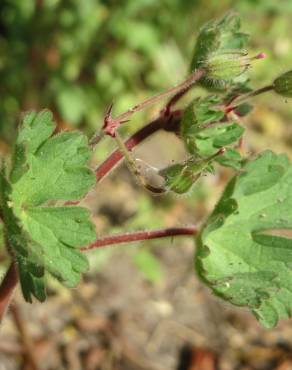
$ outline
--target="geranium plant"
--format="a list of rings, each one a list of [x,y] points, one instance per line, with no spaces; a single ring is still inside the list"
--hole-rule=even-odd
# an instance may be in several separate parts
[[[235,14],[229,13],[221,19],[209,22],[200,30],[194,50],[190,75],[180,84],[137,105],[115,118],[111,115],[112,107],[107,110],[102,128],[89,140],[81,132],[73,131],[54,134],[56,126],[51,111],[29,112],[24,115],[14,147],[13,156],[2,159],[0,179],[0,212],[5,244],[11,258],[11,264],[0,286],[0,317],[5,313],[16,285],[20,283],[24,299],[29,302],[46,300],[45,274],[49,273],[68,287],[75,287],[89,267],[85,251],[109,245],[156,238],[184,235],[194,237],[196,246],[195,261],[196,272],[215,294],[235,305],[248,307],[264,326],[274,327],[280,319],[291,316],[292,298],[292,240],[282,232],[292,228],[292,165],[285,154],[278,155],[268,150],[251,157],[243,156],[240,148],[245,129],[240,119],[251,111],[250,101],[259,94],[270,92],[286,97],[292,97],[292,71],[287,72],[276,78],[272,84],[255,90],[249,86],[248,70],[253,62],[264,57],[262,53],[250,57],[247,50],[248,35],[240,31],[240,18]],[[218,165],[232,168],[234,172],[214,210],[199,230],[194,226],[135,232],[96,238],[96,232],[88,210],[78,205],[94,185],[102,180],[123,158],[139,184],[155,195],[162,195],[168,192],[183,194],[190,191],[202,175],[215,172]],[[184,161],[155,171],[151,179],[145,177],[131,152],[134,147],[158,130],[173,132],[183,141],[188,155]],[[124,142],[118,130],[133,114],[168,97],[170,99],[154,121],[147,124]],[[98,144],[106,134],[116,140],[117,148],[96,170],[90,169],[87,163]],[[173,108],[186,93],[191,94],[196,86],[204,87],[208,93],[201,97],[193,99],[187,107]]]

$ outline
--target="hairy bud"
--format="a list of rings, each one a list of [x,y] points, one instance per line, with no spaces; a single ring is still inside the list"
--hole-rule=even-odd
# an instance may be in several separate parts
[[[207,72],[200,80],[201,85],[211,90],[224,90],[228,86],[236,85],[239,81],[238,77],[242,75],[249,67],[250,61],[245,51],[247,46],[248,35],[240,31],[241,26],[239,16],[233,12],[229,12],[223,18],[214,20],[208,23],[200,30],[194,50],[191,66],[191,70],[202,68]],[[240,77],[242,83],[244,78]]]
[[[274,91],[278,94],[285,97],[292,97],[292,70],[289,71],[285,73],[284,73],[274,80],[273,87],[274,87]]]
[[[205,77],[212,83],[216,85],[225,84],[233,81],[237,77],[241,75],[248,70],[254,60],[261,59],[265,57],[263,53],[261,53],[253,57],[248,56],[247,52],[237,51],[222,51],[224,52],[214,53],[210,55],[203,65],[206,71]]]

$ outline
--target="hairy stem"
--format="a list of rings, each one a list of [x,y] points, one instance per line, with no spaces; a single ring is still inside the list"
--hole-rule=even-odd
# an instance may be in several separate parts
[[[183,89],[175,94],[168,102],[165,107],[162,111],[163,112],[165,116],[169,116],[171,113],[171,111],[175,104],[183,97],[187,94],[187,92],[191,89],[192,85],[190,86],[188,86]]]
[[[176,102],[179,98],[181,93],[183,94],[188,91],[191,86],[201,79],[205,72],[203,69],[198,69],[193,72],[190,76],[181,83],[159,94],[149,98],[142,102],[136,105],[125,112],[119,115],[115,118],[111,118],[111,111],[112,105],[109,109],[105,119],[104,132],[109,135],[114,137],[116,129],[123,123],[128,121],[128,120],[133,114],[159,102],[160,100],[174,94],[174,101],[169,102],[171,105]]]
[[[149,100],[153,104],[161,98],[174,92],[173,89],[178,90],[171,98],[161,112],[162,118],[168,119],[172,114],[171,110],[176,103],[191,89],[193,84],[197,79],[191,84],[186,84],[190,77],[186,81],[175,87],[147,100],[131,109],[114,119],[110,116],[112,108],[112,104],[109,108],[105,116],[105,124],[104,128],[96,132],[90,140],[89,143],[92,148],[98,144],[105,136],[106,134],[104,129],[106,129],[107,125],[111,126],[114,131],[112,134],[116,132],[116,130],[120,124],[128,121],[126,120],[120,121],[120,118],[127,114],[132,114],[146,107],[143,104],[150,105]],[[203,76],[204,71],[201,71],[201,72]],[[200,74],[196,77],[200,78]],[[191,79],[193,79],[193,75],[191,75]]]
[[[15,288],[18,282],[18,276],[17,267],[16,267],[14,262],[12,262],[9,268],[6,273],[4,278],[1,283],[0,290],[0,322],[1,322],[6,312],[13,295],[14,291]]]
[[[148,183],[146,179],[142,174],[139,168],[138,167],[136,159],[133,157],[132,152],[128,150],[125,144],[119,134],[116,130],[115,139],[116,141],[119,149],[123,156],[126,162],[126,164],[129,170],[133,176],[137,181],[139,185],[143,187],[150,192],[157,195],[165,193],[166,191],[167,190],[162,187],[152,186],[152,185]]]
[[[126,161],[126,163],[129,169],[132,174],[137,180],[140,185],[144,187],[145,183],[144,179],[136,165],[135,159],[133,158],[131,153],[126,146],[118,132],[116,131],[115,139],[118,147],[120,151],[123,155]]]
[[[177,227],[169,228],[154,230],[130,232],[129,233],[112,235],[103,237],[98,239],[94,242],[88,246],[82,248],[82,251],[86,251],[107,246],[118,244],[125,243],[155,239],[168,237],[181,236],[194,236],[198,233],[198,229],[194,226],[187,227]]]
[[[273,90],[274,88],[274,86],[273,85],[270,85],[263,87],[245,94],[240,96],[232,101],[232,105],[227,109],[228,112],[235,109],[236,108],[241,104],[245,102],[254,97],[259,95]]]

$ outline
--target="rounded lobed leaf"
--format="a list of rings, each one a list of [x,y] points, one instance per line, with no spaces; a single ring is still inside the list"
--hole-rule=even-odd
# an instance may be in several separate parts
[[[231,180],[213,212],[204,225],[197,239],[196,269],[201,277],[210,287],[215,294],[236,305],[248,307],[265,326],[272,327],[276,325],[279,319],[290,317],[292,312],[292,232],[292,167],[286,155],[277,155],[270,151],[266,151],[254,159],[246,162],[240,173]]]
[[[17,262],[23,295],[26,300],[32,302],[32,295],[42,302],[46,298],[44,277],[46,270],[64,284],[70,287],[76,286],[80,279],[82,273],[88,269],[88,263],[86,258],[79,249],[95,239],[95,228],[90,219],[90,214],[86,209],[76,206],[54,206],[57,200],[61,201],[80,200],[95,183],[95,176],[86,164],[90,156],[90,149],[86,138],[81,132],[64,132],[53,136],[55,124],[49,111],[31,112],[25,116],[17,138],[10,176],[6,175],[3,170],[0,179],[0,198],[1,208],[8,237],[7,242],[9,250]]]

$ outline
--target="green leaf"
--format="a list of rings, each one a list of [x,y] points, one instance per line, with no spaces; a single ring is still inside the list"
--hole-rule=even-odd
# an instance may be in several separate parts
[[[238,151],[234,150],[236,149],[227,148],[224,154],[215,159],[221,165],[226,167],[230,167],[236,170],[239,170],[242,166],[242,158]]]
[[[91,155],[86,136],[78,132],[65,132],[51,136],[56,128],[49,111],[43,111],[39,113],[31,112],[26,115],[19,132],[14,155],[11,173],[8,179],[2,172],[1,183],[1,205],[4,215],[4,220],[7,230],[7,237],[8,246],[18,262],[21,284],[24,297],[27,301],[31,301],[33,295],[42,302],[45,298],[44,275],[46,270],[68,287],[75,287],[79,281],[81,273],[87,270],[88,264],[86,257],[80,252],[79,248],[89,243],[95,239],[95,229],[89,218],[89,212],[84,208],[77,206],[55,206],[55,201],[73,201],[81,199],[95,183],[94,173],[85,165]]]
[[[34,242],[37,249],[35,252],[43,263],[46,269],[59,280],[69,287],[73,287],[77,285],[80,279],[80,273],[86,271],[88,267],[87,259],[84,254],[81,254],[77,248],[88,244],[94,239],[95,235],[93,227],[89,219],[89,212],[81,207],[70,206],[66,207],[39,207],[29,208],[20,217],[24,229],[29,235]]]
[[[196,145],[194,141],[194,138],[197,133],[208,124],[220,121],[224,117],[224,113],[219,107],[221,100],[218,96],[214,95],[210,95],[206,97],[194,100],[186,109],[183,116],[181,124],[181,135],[185,143],[187,150],[193,155],[196,151]]]
[[[235,143],[243,135],[244,131],[243,127],[237,123],[231,123],[228,122],[224,123],[220,123],[209,127],[199,132],[193,137],[194,145],[196,148],[197,153],[202,156],[209,156],[214,154],[219,148]]]
[[[87,193],[89,188],[94,184],[94,177],[92,173],[85,165],[90,156],[90,151],[88,147],[87,138],[79,132],[65,132],[52,136],[50,136],[55,127],[53,122],[51,113],[47,111],[37,113],[29,113],[29,118],[25,118],[17,140],[16,151],[14,166],[11,177],[13,185],[12,192],[12,200],[15,205],[24,204],[27,206],[36,206],[52,200],[62,200],[71,201],[80,199]]]
[[[31,248],[30,243],[24,232],[22,230],[17,218],[15,216],[11,206],[11,202],[9,197],[11,192],[11,187],[6,178],[4,173],[4,169],[3,167],[0,176],[0,207],[2,211],[5,228],[4,236],[6,240],[6,244],[17,262],[19,274],[23,295],[26,301],[32,302],[31,294],[32,294],[40,301],[44,301],[46,297],[44,286],[44,272],[45,274],[44,266],[40,266],[34,253],[36,248]]]
[[[213,20],[204,25],[199,34],[196,43],[191,64],[191,69],[192,71],[198,68],[204,68],[206,64],[213,56],[228,57],[232,51],[244,51],[247,45],[248,35],[240,31],[241,24],[239,16],[233,12],[229,12],[222,18],[218,20]],[[230,78],[218,79],[214,78],[210,79],[207,75],[200,79],[200,82],[203,86],[212,90],[220,90],[225,89],[227,85],[231,86],[241,81],[235,77]],[[230,69],[230,74],[232,77],[232,72]]]
[[[221,122],[225,114],[221,108],[220,110],[221,98],[215,95],[211,95],[204,98],[197,99],[190,104],[186,109],[183,116],[181,124],[181,134],[187,150],[193,155],[203,157],[213,156],[221,147],[233,144],[241,137],[244,131],[243,127],[237,123],[227,122]],[[235,158],[236,154],[231,158],[231,152],[226,152],[223,157],[230,160]],[[222,159],[220,163],[228,163]]]
[[[234,111],[239,117],[244,117],[250,113],[253,109],[253,106],[248,103],[242,103],[244,104],[240,104]]]
[[[248,307],[265,326],[272,327],[276,325],[279,319],[291,317],[292,299],[292,241],[291,237],[292,221],[292,167],[286,155],[277,155],[270,151],[265,151],[255,159],[247,162],[240,173],[231,180],[216,207],[206,223],[197,239],[198,247],[196,258],[196,267],[199,274],[206,283],[210,286],[214,293],[229,301],[235,305]]]

